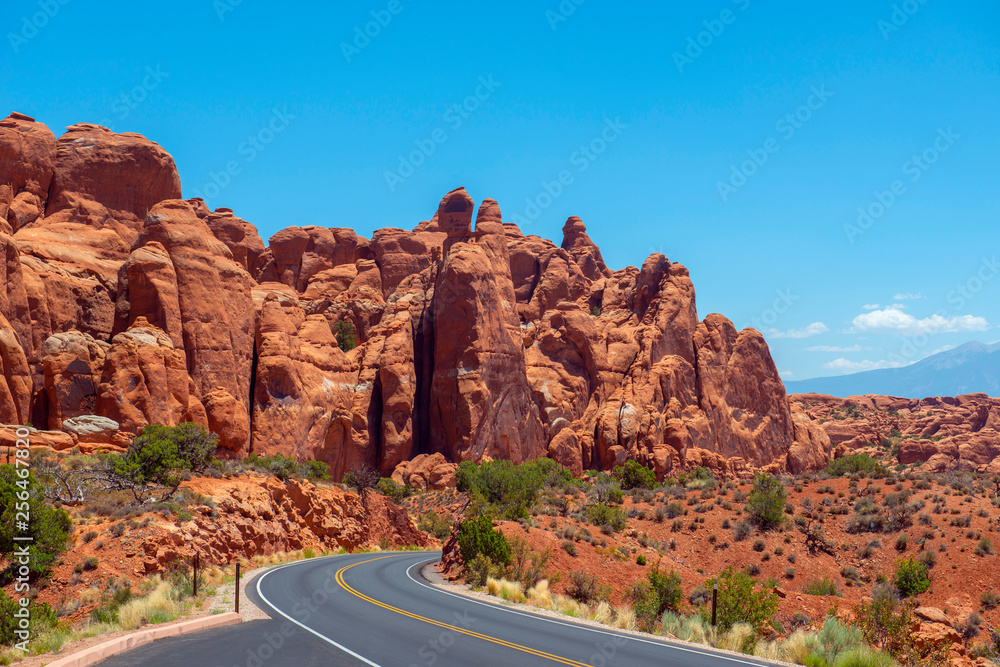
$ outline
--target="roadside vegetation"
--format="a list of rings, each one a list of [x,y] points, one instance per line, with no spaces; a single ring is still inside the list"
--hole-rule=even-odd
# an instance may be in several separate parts
[[[901,466],[889,467],[866,453],[838,459],[817,474],[785,478],[758,472],[751,482],[720,482],[703,468],[657,482],[653,472],[636,462],[614,468],[610,474],[590,471],[579,481],[548,460],[516,466],[506,462],[462,465],[460,486],[471,498],[458,532],[465,581],[509,602],[523,603],[616,627],[663,634],[762,657],[809,665],[947,665],[950,641],[916,641],[913,630],[921,597],[934,589],[934,568],[951,548],[981,558],[994,558],[993,541],[971,526],[972,510],[963,508],[975,498],[990,499],[994,485],[993,478],[973,473],[917,474]],[[672,539],[656,541],[635,527],[637,521],[660,524],[679,535],[700,536],[701,548],[716,551],[741,542],[759,555],[743,568],[731,566],[694,584],[678,572]],[[524,539],[496,524],[515,520],[526,530],[553,530],[551,544],[563,558],[576,558],[583,547],[612,562],[628,560],[647,568],[644,576],[622,590],[612,590],[597,571],[551,566],[556,552],[531,547]],[[833,604],[825,616],[779,615],[779,588],[794,586],[803,594],[841,600],[849,590],[856,603]],[[956,625],[971,657],[1000,656],[1000,637],[977,612]],[[834,556],[840,571],[812,578],[796,575],[796,562],[822,556]],[[724,510],[722,526],[729,533],[708,532],[703,516],[713,508]],[[1000,608],[1000,594],[984,592],[981,611]],[[883,567],[876,566],[871,555],[886,548],[897,555]],[[762,576],[762,563],[784,562],[778,576]],[[711,624],[712,585],[718,585],[717,624]],[[855,535],[861,546],[833,540],[831,534]],[[978,509],[975,516],[993,526],[988,510]],[[962,535],[945,540],[941,524]],[[993,497],[989,504],[1000,509],[1000,499]],[[612,536],[619,546],[607,545]]]

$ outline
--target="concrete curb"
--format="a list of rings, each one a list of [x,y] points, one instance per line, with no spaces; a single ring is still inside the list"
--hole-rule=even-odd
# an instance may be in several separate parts
[[[233,611],[170,624],[155,626],[113,639],[49,663],[47,667],[90,667],[109,657],[135,648],[159,639],[235,624],[242,622],[241,616]]]

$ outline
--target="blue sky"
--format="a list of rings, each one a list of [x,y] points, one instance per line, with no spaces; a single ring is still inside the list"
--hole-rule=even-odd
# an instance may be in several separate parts
[[[406,0],[274,5],[250,0],[100,4],[74,0],[8,1],[0,10],[4,34],[0,52],[3,110],[27,113],[57,131],[74,122],[104,122],[117,131],[137,131],[165,146],[178,163],[186,196],[204,195],[212,207],[227,206],[258,226],[264,239],[288,225],[351,226],[366,235],[385,225],[408,228],[431,215],[443,193],[463,184],[476,200],[496,198],[506,219],[558,243],[566,216],[580,215],[612,268],[639,264],[654,251],[690,268],[702,317],[713,311],[764,331],[780,371],[794,379],[904,364],[969,340],[1000,340],[998,243],[1000,154],[1000,8],[995,2],[923,0],[811,3],[740,0],[650,4],[572,0],[481,4]]]

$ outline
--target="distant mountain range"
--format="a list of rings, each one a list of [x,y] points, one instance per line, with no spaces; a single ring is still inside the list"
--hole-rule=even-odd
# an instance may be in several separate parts
[[[1000,396],[1000,343],[989,345],[978,342],[970,342],[954,349],[939,353],[906,367],[874,370],[833,377],[825,377],[785,382],[786,393],[819,393],[842,397],[854,395],[875,394],[919,399],[937,396],[952,396],[982,392],[992,396]]]

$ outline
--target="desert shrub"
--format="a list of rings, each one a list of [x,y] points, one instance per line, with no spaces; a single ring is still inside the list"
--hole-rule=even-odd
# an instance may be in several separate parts
[[[927,565],[911,557],[897,561],[895,577],[895,585],[903,596],[911,597],[923,593],[930,587],[930,581],[927,575]]]
[[[407,485],[400,485],[390,478],[381,478],[376,487],[377,491],[381,494],[389,498],[394,502],[398,504],[408,497],[412,495],[413,489]]]
[[[416,527],[420,530],[430,534],[439,540],[443,540],[447,538],[451,531],[451,521],[445,516],[439,516],[433,509],[421,515]]]
[[[688,597],[689,601],[692,606],[700,606],[706,604],[711,598],[711,591],[703,585],[699,584],[692,588]]]
[[[29,576],[33,579],[48,573],[58,557],[65,549],[72,523],[67,511],[49,506],[45,501],[43,489],[25,467],[16,468],[6,464],[0,466],[0,557],[8,558],[27,543]],[[22,512],[28,513],[27,530],[18,529],[17,515]],[[10,559],[6,573],[12,573],[17,566],[16,559]],[[16,541],[14,537],[32,537],[31,541]]]
[[[753,527],[751,523],[747,521],[741,521],[733,528],[733,536],[735,541],[741,541],[747,539],[753,531]]]
[[[645,555],[641,554],[639,554],[636,558],[636,564],[641,566],[645,566],[647,563],[647,559]]]
[[[487,516],[464,520],[459,528],[458,539],[459,550],[464,562],[469,563],[478,555],[482,555],[495,565],[509,566],[511,559],[511,548],[502,532],[498,529],[493,528],[493,523],[491,518]]]
[[[6,592],[0,589],[0,646],[13,646],[21,641],[15,631],[20,630],[19,623],[19,618],[14,615],[24,608],[19,605],[20,596],[13,598],[9,597]],[[44,602],[36,604],[33,598],[28,598],[27,614],[30,619],[32,636],[39,636],[48,628],[55,626],[57,621],[57,615],[54,609]]]
[[[766,473],[758,472],[754,478],[753,487],[746,501],[745,508],[750,518],[763,529],[768,529],[780,526],[783,520],[783,510],[786,499],[786,492],[780,480]]]
[[[716,577],[708,580],[707,586],[718,584],[717,622],[721,630],[727,630],[737,623],[747,623],[758,633],[763,632],[766,625],[778,608],[778,597],[772,590],[758,589],[760,583],[752,577],[729,566]]]
[[[600,582],[596,575],[582,570],[569,573],[566,586],[566,594],[571,598],[581,603],[588,604],[601,600],[606,600],[610,595],[610,587]]]
[[[802,592],[809,595],[817,595],[840,596],[840,592],[837,588],[835,583],[831,577],[826,577],[819,580],[814,580],[803,586]]]
[[[541,459],[516,465],[504,458],[477,464],[467,461],[461,463],[456,473],[456,483],[459,491],[468,491],[472,495],[481,499],[487,509],[506,519],[515,520],[528,517],[544,486],[563,486],[572,484],[572,475],[566,469],[549,459]]]
[[[638,488],[643,489],[651,489],[656,487],[656,476],[654,471],[644,466],[637,461],[633,460],[629,460],[622,466],[614,466],[612,474],[618,481],[621,488],[626,490]]]
[[[978,543],[975,549],[976,555],[980,556],[993,555],[995,551],[991,541],[989,538],[983,537]]]
[[[590,504],[585,509],[585,514],[588,522],[596,526],[600,526],[603,532],[605,527],[611,528],[606,534],[610,534],[616,531],[620,531],[624,529],[627,523],[627,517],[626,513],[623,509],[602,504]]]
[[[575,543],[571,540],[564,540],[559,546],[570,555],[574,557],[578,555],[578,550]]]
[[[763,552],[766,547],[765,541],[761,539],[756,539],[753,544],[752,547],[755,552]]]
[[[339,347],[345,352],[352,350],[358,345],[359,339],[354,325],[351,321],[344,319],[340,319],[334,326],[333,331]]]
[[[947,646],[951,646],[949,641],[940,646],[925,646],[921,648],[915,645],[911,628],[913,621],[912,613],[915,603],[911,601],[901,601],[894,587],[887,584],[880,584],[874,588],[870,601],[863,601],[854,607],[855,625],[861,630],[864,640],[867,644],[888,654],[904,665],[947,665]]]
[[[631,590],[629,594],[640,627],[648,631],[654,629],[656,622],[666,610],[677,611],[683,597],[680,577],[675,571],[661,572],[658,565],[648,572],[645,581],[638,582]]]
[[[684,514],[683,506],[680,502],[674,501],[667,504],[664,509],[665,518],[673,519],[678,518]]]
[[[835,477],[840,477],[850,475],[863,473],[872,477],[880,477],[886,474],[885,468],[877,461],[867,454],[852,454],[835,459],[830,462],[825,470],[826,474]]]

